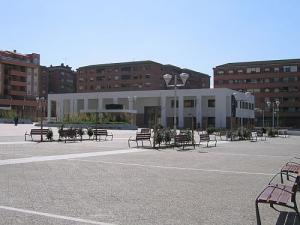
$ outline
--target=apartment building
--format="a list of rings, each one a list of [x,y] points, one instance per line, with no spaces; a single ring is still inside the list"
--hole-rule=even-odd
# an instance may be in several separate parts
[[[40,55],[35,53],[29,54],[22,54],[18,53],[14,50],[15,51],[0,51],[0,107],[5,108],[11,108],[17,111],[18,114],[23,117],[31,117],[36,114],[37,110],[36,111],[37,104],[36,97],[40,96],[39,95],[39,75]]]
[[[276,126],[300,127],[300,59],[288,59],[284,60],[257,61],[251,62],[228,63],[214,67],[214,87],[230,88],[231,89],[252,92],[255,96],[255,106],[257,110],[256,114],[257,122],[256,120],[257,125],[262,126],[262,125],[269,126],[275,125]]]
[[[188,73],[190,76],[186,84],[183,88],[187,89],[210,88],[210,77],[206,74],[187,69],[183,69],[172,65],[165,65],[152,61],[135,61],[133,62],[116,63],[106,64],[92,65],[78,68],[76,81],[77,85],[77,92],[83,93],[84,92],[94,92],[98,91],[105,92],[119,91],[158,90],[167,89],[166,85],[163,79],[163,75],[167,73],[172,74]]]
[[[76,89],[76,85],[75,83],[76,81],[75,76],[76,78],[76,73],[71,69],[73,68],[66,65],[62,63],[61,65],[55,66],[50,65],[49,67],[41,67],[41,74],[45,76],[40,77],[46,81],[47,79],[47,83],[45,81],[44,84],[47,84],[47,90],[47,94],[64,93],[74,93]]]

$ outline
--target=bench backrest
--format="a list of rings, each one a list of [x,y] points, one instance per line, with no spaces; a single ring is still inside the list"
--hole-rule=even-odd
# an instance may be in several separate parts
[[[94,129],[93,132],[94,135],[106,135],[106,137],[108,133],[107,130],[99,129],[101,130],[97,129]]]
[[[49,129],[31,129],[30,134],[32,135],[39,134],[43,133],[41,134],[46,135],[48,133]]]
[[[142,128],[140,131],[140,133],[151,133],[151,129],[147,128]]]
[[[257,137],[258,136],[257,132],[251,132],[251,136],[253,137]]]
[[[207,134],[201,134],[199,135],[200,137],[200,141],[209,141],[210,139],[209,135]]]
[[[187,134],[179,134],[175,136],[175,142],[189,141],[187,140],[189,139]]]
[[[151,134],[149,133],[139,133],[137,134],[136,135],[136,140],[147,140],[145,139],[149,140],[151,136]]]

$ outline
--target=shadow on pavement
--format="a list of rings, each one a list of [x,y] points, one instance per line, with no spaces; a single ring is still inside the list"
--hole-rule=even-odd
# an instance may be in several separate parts
[[[300,225],[300,223],[297,217],[297,214],[294,212],[280,212],[279,216],[277,220],[276,225]]]

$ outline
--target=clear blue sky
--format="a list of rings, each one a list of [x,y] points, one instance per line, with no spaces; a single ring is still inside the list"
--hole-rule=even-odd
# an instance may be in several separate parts
[[[178,66],[192,69],[212,75],[212,67],[229,62],[275,59],[300,58],[300,0],[294,0],[185,0],[64,0],[39,1],[41,0],[9,1],[0,0],[1,6],[1,21],[0,50],[16,50],[22,53],[28,53],[35,52],[41,54],[41,64],[47,66],[51,64],[56,65],[64,62],[75,68],[85,65],[136,60],[152,60],[167,64],[173,64]]]

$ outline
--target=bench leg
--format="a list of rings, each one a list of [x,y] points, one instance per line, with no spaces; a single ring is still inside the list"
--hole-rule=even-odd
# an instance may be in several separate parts
[[[256,213],[257,225],[261,225],[260,213],[259,212],[258,204],[257,199],[255,203]]]
[[[300,221],[300,216],[297,205],[296,200],[294,202],[294,209],[297,215],[298,221],[299,223]]]

